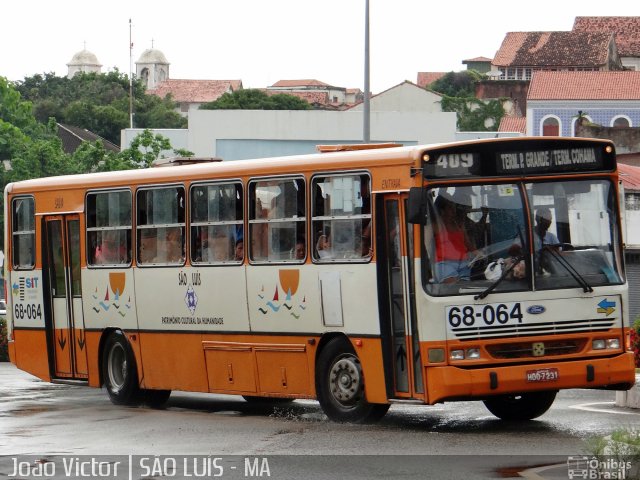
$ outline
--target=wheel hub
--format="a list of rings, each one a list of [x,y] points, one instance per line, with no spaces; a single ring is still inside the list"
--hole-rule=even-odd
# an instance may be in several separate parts
[[[335,362],[330,372],[330,381],[331,393],[337,401],[343,404],[352,403],[359,398],[362,388],[362,377],[360,363],[356,357],[350,356],[341,359]]]
[[[125,383],[127,372],[127,365],[126,356],[123,348],[119,345],[114,345],[114,346],[109,353],[108,362],[108,368],[109,378],[111,385],[115,391],[119,391]]]

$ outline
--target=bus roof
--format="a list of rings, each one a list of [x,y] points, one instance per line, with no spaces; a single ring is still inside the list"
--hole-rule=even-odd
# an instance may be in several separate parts
[[[193,181],[206,179],[247,177],[271,175],[278,176],[328,170],[352,170],[419,164],[424,146],[403,147],[290,156],[202,163],[176,166],[169,168],[151,168],[48,177],[20,181],[7,185],[7,191],[12,194],[28,192],[36,190],[54,190],[76,188],[94,188],[105,185],[114,186],[122,186],[134,184],[165,183],[187,179]]]
[[[299,155],[252,159],[198,163],[187,165],[177,165],[170,168],[151,168],[50,177],[27,180],[8,184],[6,190],[9,194],[24,193],[39,190],[51,190],[85,188],[97,188],[107,185],[111,187],[145,184],[178,182],[185,179],[191,181],[262,176],[271,175],[275,176],[327,171],[373,169],[378,167],[409,166],[421,167],[424,154],[432,150],[453,149],[471,145],[487,148],[488,144],[517,144],[556,141],[567,144],[578,141],[588,141],[605,145],[614,145],[608,140],[568,137],[509,137],[471,140],[389,148],[389,144],[381,144],[387,148],[360,149]]]

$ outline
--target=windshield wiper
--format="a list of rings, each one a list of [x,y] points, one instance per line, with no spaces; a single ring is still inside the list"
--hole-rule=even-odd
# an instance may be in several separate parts
[[[480,300],[486,297],[497,288],[497,287],[512,271],[524,258],[523,254],[518,256],[512,257],[512,263],[508,268],[504,269],[500,277],[497,279],[488,287],[482,292],[474,297],[474,300]]]
[[[548,244],[544,244],[541,249],[550,253],[553,258],[557,260],[559,264],[563,266],[578,283],[583,289],[584,293],[589,293],[594,291],[593,289],[584,278],[566,259],[562,257],[560,253],[555,250],[557,245]]]

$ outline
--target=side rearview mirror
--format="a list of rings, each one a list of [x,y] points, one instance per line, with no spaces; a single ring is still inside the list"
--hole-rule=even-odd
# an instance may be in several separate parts
[[[427,219],[426,196],[426,190],[421,187],[412,187],[409,191],[407,213],[407,222],[414,224],[425,225]]]

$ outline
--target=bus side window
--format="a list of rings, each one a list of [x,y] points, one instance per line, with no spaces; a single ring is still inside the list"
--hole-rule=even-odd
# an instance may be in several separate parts
[[[306,244],[305,240],[306,222],[305,187],[304,179],[299,178],[281,179],[253,181],[249,184],[250,207],[249,212],[250,238],[250,260],[257,262],[291,262],[302,263],[306,256]]]
[[[88,193],[86,203],[87,235],[87,262],[89,266],[106,265],[119,266],[130,265],[132,257],[132,200],[130,191],[126,190]]]
[[[242,263],[244,257],[241,245],[244,239],[243,214],[243,191],[241,182],[234,182],[225,184],[200,184],[192,187],[190,196],[191,242],[191,262],[195,264],[237,264]]]
[[[312,181],[312,230],[314,237],[313,259],[320,262],[331,261],[368,261],[373,253],[371,216],[370,177],[366,174],[339,175],[335,175],[314,177]]]
[[[170,186],[139,189],[136,194],[137,202],[138,252],[137,262],[141,265],[158,265],[165,264],[177,266],[185,263],[185,195],[184,188],[180,186]],[[155,243],[155,257],[146,251],[148,247],[152,252]]]
[[[12,208],[12,233],[11,237],[12,241],[12,259],[13,267],[17,269],[32,269],[35,265],[35,207],[33,198],[29,197],[25,198],[18,198],[13,201]]]

